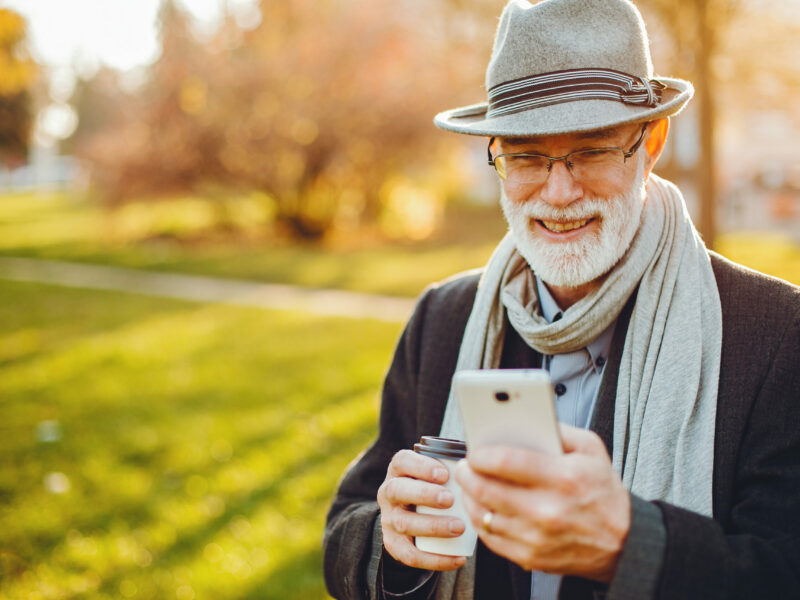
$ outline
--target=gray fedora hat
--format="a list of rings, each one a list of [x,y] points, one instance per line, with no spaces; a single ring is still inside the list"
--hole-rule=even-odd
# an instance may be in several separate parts
[[[661,77],[654,79],[646,28],[638,10],[629,0],[545,0],[536,4],[521,0],[511,0],[502,13],[486,75],[487,102],[445,111],[436,115],[434,122],[439,128],[460,133],[485,136],[529,136],[558,134],[600,129],[622,124],[649,121],[677,114],[692,97],[694,90],[690,81]]]

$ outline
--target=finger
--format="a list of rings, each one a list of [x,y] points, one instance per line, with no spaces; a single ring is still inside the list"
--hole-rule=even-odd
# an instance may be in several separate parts
[[[521,535],[525,527],[523,522],[517,517],[518,513],[514,512],[510,513],[504,513],[477,502],[472,498],[465,496],[463,499],[464,508],[472,524],[479,533],[491,534],[504,537],[511,539],[522,540]],[[488,519],[488,526],[487,523],[487,514],[491,515]]]
[[[474,499],[465,495],[462,499],[464,508],[473,526],[479,534],[492,532],[499,535],[501,531],[506,531],[505,526],[505,515],[489,507],[478,502]],[[491,513],[491,517],[489,529],[487,531],[487,525],[485,520],[487,513]]]
[[[443,483],[447,481],[449,475],[446,467],[438,460],[406,449],[398,452],[393,456],[388,469],[388,475],[395,477],[410,477],[436,483]]]
[[[493,512],[487,528],[484,518],[487,513],[487,509],[470,499],[464,498],[464,505],[471,520],[478,533],[479,538],[495,553],[506,557],[520,564],[522,560],[530,554],[530,549],[523,540],[514,534],[520,528],[517,519],[499,513]]]
[[[603,441],[597,434],[589,430],[582,429],[563,424],[559,424],[559,428],[563,447],[566,453],[578,453],[590,455],[607,455],[607,450]]]
[[[440,555],[424,552],[416,548],[411,539],[405,536],[396,536],[390,540],[384,537],[384,546],[389,554],[396,560],[409,566],[428,570],[445,571],[457,569],[464,565],[466,561],[466,557],[456,557]]]
[[[497,554],[507,558],[529,570],[533,568],[543,570],[550,565],[546,556],[540,556],[536,549],[538,547],[531,543],[532,539],[539,539],[529,532],[526,537],[525,528],[519,519],[502,514],[493,512],[487,528],[484,518],[487,512],[485,507],[480,506],[470,499],[465,497],[464,504],[479,537],[490,550]]]
[[[419,536],[448,538],[460,536],[465,530],[465,522],[458,517],[424,514],[398,508],[386,514],[381,516],[381,525],[385,530],[413,537]]]
[[[525,509],[526,504],[530,502],[530,496],[522,497],[521,492],[533,493],[529,488],[522,488],[499,479],[485,476],[475,472],[465,460],[457,466],[455,476],[457,481],[461,487],[465,501],[469,500],[477,504],[480,512],[475,517],[481,519],[485,510],[507,514],[516,514]]]
[[[382,495],[391,505],[410,505],[427,506],[437,508],[449,508],[454,502],[453,494],[444,486],[406,477],[395,477],[386,481],[383,485]]]
[[[558,496],[545,491],[527,491],[517,488],[509,491],[514,497],[512,501],[499,501],[497,509],[491,504],[483,504],[467,494],[462,497],[463,505],[471,522],[477,530],[487,531],[486,516],[487,512],[491,512],[489,532],[525,543],[530,543],[532,539],[539,539],[539,536],[555,536],[563,534],[569,526],[568,517]]]
[[[565,559],[565,552],[559,547],[550,549],[546,544],[540,545],[532,545],[529,541],[507,536],[497,533],[479,532],[480,540],[493,552],[508,559],[529,571],[533,570],[564,575],[576,575],[589,576],[593,573],[587,569],[576,569],[574,559]],[[600,577],[596,578],[601,581]]]
[[[530,486],[546,484],[558,476],[560,468],[560,457],[546,454],[526,448],[511,446],[484,446],[469,452],[466,459],[473,470],[478,473],[492,477],[502,479],[519,485]]]
[[[502,556],[519,565],[527,570],[549,571],[550,564],[536,556],[528,545],[517,540],[493,533],[482,531],[479,536],[484,545],[496,554]]]

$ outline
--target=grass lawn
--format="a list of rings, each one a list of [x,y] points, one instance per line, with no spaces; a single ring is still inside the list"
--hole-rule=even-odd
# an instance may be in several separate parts
[[[41,194],[25,193],[0,196],[0,256],[26,256],[265,281],[315,287],[326,287],[403,296],[416,296],[427,284],[464,270],[484,265],[506,228],[498,207],[459,207],[446,214],[442,228],[433,239],[411,243],[360,243],[315,245],[290,245],[272,241],[262,198],[234,197],[221,204],[190,197],[155,203],[135,203],[111,212],[62,193]],[[800,285],[800,244],[778,235],[736,233],[720,236],[715,249],[736,261]]]
[[[323,246],[276,243],[268,236],[269,226],[258,218],[257,201],[247,198],[231,199],[228,211],[238,215],[234,235],[219,232],[216,210],[210,203],[196,198],[179,198],[158,203],[136,203],[111,212],[60,193],[46,194],[23,194],[0,196],[0,256],[23,256],[126,266],[139,268],[351,290],[414,297],[428,284],[464,270],[483,265],[506,229],[499,210],[468,210],[449,218],[445,233],[436,239],[418,243],[342,243]]]
[[[321,535],[325,512],[342,469],[374,436],[380,382],[401,325],[318,317],[298,313],[195,304],[113,293],[67,289],[0,281],[0,529],[0,597],[24,600],[65,598],[310,599],[326,597],[321,574]]]
[[[0,548],[0,598],[27,600],[73,598],[174,598],[188,600],[256,598],[290,600],[324,598],[320,546],[324,515],[342,469],[374,436],[378,389],[401,325],[321,317],[298,313],[195,304],[130,295],[0,281]],[[428,283],[485,262],[504,229],[498,210],[449,215],[445,235],[416,245],[364,243],[318,247],[278,245],[265,237],[268,220],[254,198],[233,200],[222,212],[230,234],[220,235],[220,207],[189,197],[159,204],[134,204],[112,214],[59,193],[0,196],[0,256],[26,256],[413,296]],[[800,245],[783,238],[738,234],[721,237],[717,249],[734,260],[800,284]]]

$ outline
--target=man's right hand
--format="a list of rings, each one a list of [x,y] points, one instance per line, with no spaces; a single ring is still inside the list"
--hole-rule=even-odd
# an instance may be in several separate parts
[[[464,566],[466,558],[438,555],[418,550],[414,543],[414,536],[447,537],[456,537],[464,532],[465,524],[461,519],[454,517],[417,514],[413,507],[421,505],[437,508],[449,508],[454,502],[453,494],[443,485],[448,479],[448,469],[438,460],[407,450],[401,450],[393,456],[388,468],[386,477],[378,491],[377,498],[381,513],[381,522],[384,546],[389,554],[398,561],[409,566],[429,570],[448,571]]]

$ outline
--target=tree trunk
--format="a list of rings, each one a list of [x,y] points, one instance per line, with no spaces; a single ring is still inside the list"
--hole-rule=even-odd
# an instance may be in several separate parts
[[[709,19],[707,0],[695,0],[698,32],[698,40],[696,58],[696,68],[697,78],[696,82],[699,119],[700,160],[695,167],[697,176],[700,213],[699,231],[708,247],[713,247],[716,235],[716,164],[715,160],[714,123],[715,114],[713,88],[713,77],[710,64],[714,49],[714,36]]]

